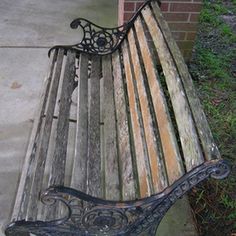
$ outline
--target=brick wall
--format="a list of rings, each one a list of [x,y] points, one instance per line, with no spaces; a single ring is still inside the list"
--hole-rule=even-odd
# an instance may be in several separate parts
[[[186,60],[190,59],[193,46],[196,34],[198,23],[199,14],[202,6],[202,0],[161,0],[162,4],[161,5],[161,9],[165,18],[169,24],[171,30],[173,35],[177,42]],[[127,22],[137,10],[144,1],[145,0],[119,0],[119,25],[121,25],[125,22]]]

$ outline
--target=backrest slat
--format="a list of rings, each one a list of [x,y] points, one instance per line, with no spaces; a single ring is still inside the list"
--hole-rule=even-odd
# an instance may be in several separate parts
[[[180,76],[175,65],[175,63],[164,38],[163,35],[154,18],[151,9],[147,6],[142,12],[145,22],[152,37],[152,39],[156,48],[165,77],[165,81],[167,85],[175,115],[175,117],[177,124],[181,143],[185,161],[186,168],[188,171],[202,163],[204,160],[201,149],[195,125],[189,105],[186,96],[184,89],[182,85]]]
[[[131,29],[128,35],[128,39],[131,57],[131,65],[133,68],[134,73],[133,78],[134,84],[136,84],[137,90],[137,100],[139,100],[141,114],[140,115],[143,123],[144,129],[144,136],[146,143],[148,156],[147,157],[149,162],[152,181],[153,187],[153,192],[159,192],[168,186],[167,181],[165,170],[165,166],[163,162],[163,155],[162,148],[160,144],[160,138],[155,131],[154,123],[151,112],[152,112],[150,106],[147,91],[145,84],[146,77],[141,68],[142,68],[141,62],[139,58],[135,37],[133,28]]]
[[[143,137],[143,127],[140,118],[140,111],[137,102],[136,103],[137,95],[135,89],[133,78],[133,71],[131,70],[132,66],[129,54],[128,44],[126,40],[123,43],[122,51],[123,55],[125,73],[129,102],[129,107],[131,119],[131,123],[132,131],[135,153],[135,157],[138,175],[139,185],[140,197],[146,197],[150,195],[153,189],[149,164],[147,158],[147,153],[145,149],[145,141]]]
[[[135,29],[138,36],[138,42],[143,62],[147,76],[147,81],[150,92],[152,102],[157,123],[158,129],[160,134],[161,142],[165,160],[169,183],[172,184],[176,180],[182,176],[184,172],[183,165],[174,131],[172,121],[169,112],[166,99],[163,91],[157,69],[157,63],[156,59],[151,51],[148,40],[144,27],[140,16],[135,23]],[[142,49],[145,48],[145,50]]]
[[[194,115],[195,124],[197,128],[198,132],[204,152],[206,160],[216,159],[217,158],[221,158],[219,151],[215,143],[208,123],[204,112],[201,106],[200,101],[197,95],[195,88],[194,88],[192,79],[182,55],[175,41],[172,36],[169,28],[167,23],[164,19],[162,15],[158,5],[156,2],[152,2],[151,5],[153,9],[154,18],[158,19],[160,29],[162,32],[167,44],[169,48],[172,53],[173,59],[177,67],[182,80],[185,91],[187,95],[191,110]]]
[[[128,125],[129,121],[127,111],[127,100],[126,102],[127,97],[125,91],[124,80],[122,70],[121,60],[119,50],[113,53],[112,58],[113,71],[114,85],[114,91],[115,103],[117,126],[117,131],[118,149],[119,157],[120,179],[122,180],[121,185],[121,192],[122,200],[132,200],[134,196],[139,196],[135,193],[137,188],[137,183],[135,183],[134,172],[135,167],[133,166],[132,155],[130,144],[130,140],[129,127]]]

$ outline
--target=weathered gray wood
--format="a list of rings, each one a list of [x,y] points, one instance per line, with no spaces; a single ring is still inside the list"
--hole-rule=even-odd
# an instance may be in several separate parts
[[[72,93],[74,89],[75,80],[75,53],[68,51],[67,54],[67,59],[64,76],[62,84],[61,96],[60,98],[59,113],[57,125],[56,143],[52,163],[52,167],[49,180],[49,186],[56,185],[63,185],[64,182],[65,166],[67,150],[68,137],[69,121],[70,110],[71,100]]]
[[[135,30],[131,29],[128,35],[128,40],[130,48],[131,60],[132,65],[134,69],[134,78],[137,88],[138,97],[140,105],[140,109],[143,122],[144,130],[144,135],[147,143],[148,159],[147,161],[149,162],[152,181],[154,192],[160,192],[165,189],[168,185],[167,177],[165,168],[164,164],[164,160],[162,148],[160,140],[159,134],[154,132],[155,127],[154,126],[149,103],[148,99],[148,95],[145,87],[144,80],[146,79],[145,75],[141,69],[141,61],[139,58],[138,52],[135,39],[134,31]]]
[[[116,114],[117,124],[117,132],[118,146],[120,173],[121,186],[121,190],[122,200],[130,200],[134,199],[138,196],[136,192],[137,184],[135,181],[134,172],[134,168],[132,162],[132,156],[130,144],[130,140],[128,122],[128,117],[127,113],[126,100],[123,82],[122,67],[119,53],[117,50],[112,56],[113,73],[114,81],[114,93]]]
[[[105,149],[104,140],[105,142],[104,135],[104,114],[104,108],[106,105],[104,102],[104,79],[103,74],[100,80],[100,147],[101,165],[101,185],[105,187],[102,188],[102,198],[105,198],[106,196],[105,178],[105,167],[106,169],[105,162]]]
[[[88,55],[81,53],[79,61],[79,73],[78,78],[79,80],[78,95],[77,122],[76,141],[74,162],[72,175],[71,186],[72,187],[81,191],[86,192],[87,188],[87,169],[88,147]]]
[[[182,55],[171,33],[167,23],[164,19],[161,13],[157,3],[152,2],[153,12],[158,21],[160,28],[171,52],[177,68],[181,77],[185,91],[186,91],[187,97],[193,114],[199,137],[200,137],[206,159],[209,160],[219,158],[221,157],[218,149],[215,143],[210,129],[204,112],[201,106],[198,96],[194,87],[192,79]]]
[[[40,193],[42,187],[44,170],[47,154],[50,136],[55,106],[58,89],[59,82],[64,54],[64,50],[60,49],[58,55],[57,61],[56,68],[52,84],[49,94],[47,107],[45,113],[46,114],[45,121],[41,129],[40,146],[39,150],[37,154],[37,163],[35,169],[32,169],[33,174],[33,178],[30,195],[29,200],[29,204],[27,210],[27,214],[26,219],[30,219],[35,220],[38,212],[38,197]]]
[[[59,113],[56,131],[56,140],[54,152],[51,165],[51,169],[49,179],[49,186],[62,185],[64,184],[65,173],[65,169],[67,153],[68,134],[69,130],[69,120],[71,100],[72,93],[74,89],[75,79],[75,53],[68,50],[67,55],[67,59],[62,83],[59,108]],[[48,211],[48,219],[52,218],[52,219],[56,217],[56,212],[58,207],[58,203]]]
[[[122,51],[123,53],[125,73],[129,100],[129,107],[131,119],[134,145],[135,151],[135,156],[138,173],[139,187],[139,191],[140,197],[145,197],[149,196],[152,192],[153,187],[152,185],[149,166],[147,166],[146,159],[147,154],[145,148],[145,142],[142,137],[143,129],[142,131],[143,126],[142,126],[139,113],[140,113],[138,105],[136,101],[135,88],[133,77],[133,72],[131,69],[132,65],[130,60],[127,41],[125,40],[123,43]]]
[[[174,111],[179,133],[185,160],[185,164],[188,171],[194,167],[202,163],[204,160],[199,142],[198,136],[196,131],[194,121],[192,115],[186,96],[184,89],[182,85],[180,76],[176,67],[174,61],[161,31],[152,15],[151,9],[148,7],[142,11],[142,13],[155,45],[166,80],[167,85]]]
[[[139,46],[147,76],[147,79],[150,91],[156,119],[157,119],[158,127],[164,154],[169,183],[171,184],[183,175],[184,172],[182,160],[179,151],[177,142],[174,131],[167,104],[161,85],[159,76],[156,67],[156,60],[154,56],[151,51],[146,33],[140,17],[138,17],[135,23],[135,29],[138,36],[138,42]]]
[[[42,117],[44,113],[46,104],[54,69],[58,51],[54,50],[50,58],[49,66],[47,75],[45,79],[40,101],[36,112],[33,126],[31,136],[29,142],[27,151],[23,166],[22,172],[16,196],[13,210],[11,218],[11,221],[21,220],[21,219],[25,218],[25,214],[26,214],[29,195],[31,178],[33,166],[35,165],[35,153],[39,139],[39,134],[42,123]]]
[[[118,159],[117,140],[117,136],[115,111],[113,79],[112,73],[112,69],[111,56],[109,55],[102,58],[102,69],[104,81],[104,142],[105,176],[105,198],[112,200],[120,200],[120,193],[119,172]]]
[[[101,184],[102,183],[101,170],[100,134],[100,88],[101,66],[101,58],[98,56],[92,56],[91,75],[90,81],[89,100],[89,112],[88,135],[88,161],[87,165],[88,171],[87,180],[88,186],[87,193],[93,196],[101,197],[103,191]]]

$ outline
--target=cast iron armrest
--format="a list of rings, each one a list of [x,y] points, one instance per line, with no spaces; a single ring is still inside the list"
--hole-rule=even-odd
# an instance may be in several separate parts
[[[110,54],[116,50],[122,42],[127,34],[129,30],[133,25],[134,22],[144,7],[149,4],[153,1],[157,1],[159,5],[161,4],[159,0],[148,0],[141,6],[135,15],[131,18],[129,22],[117,27],[113,28],[106,28],[95,24],[90,21],[83,18],[78,18],[72,21],[70,25],[71,28],[74,29],[81,27],[83,31],[83,37],[81,41],[77,44],[71,45],[57,45],[53,47],[49,50],[49,57],[51,51],[56,48],[73,49],[79,52],[83,52],[91,54],[104,55]]]

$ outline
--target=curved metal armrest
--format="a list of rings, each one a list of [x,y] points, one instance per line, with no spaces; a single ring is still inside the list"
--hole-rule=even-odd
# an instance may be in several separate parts
[[[128,32],[131,27],[132,27],[135,20],[139,15],[142,9],[153,1],[157,1],[160,6],[160,0],[148,0],[141,6],[135,15],[131,18],[129,22],[117,27],[113,28],[105,28],[95,24],[90,21],[83,18],[78,18],[72,21],[70,25],[72,29],[82,28],[83,32],[83,36],[82,40],[78,44],[70,45],[59,45],[55,46],[49,50],[49,55],[52,50],[57,48],[72,49],[81,52],[85,52],[91,54],[105,55],[114,52],[119,46],[124,39]]]

